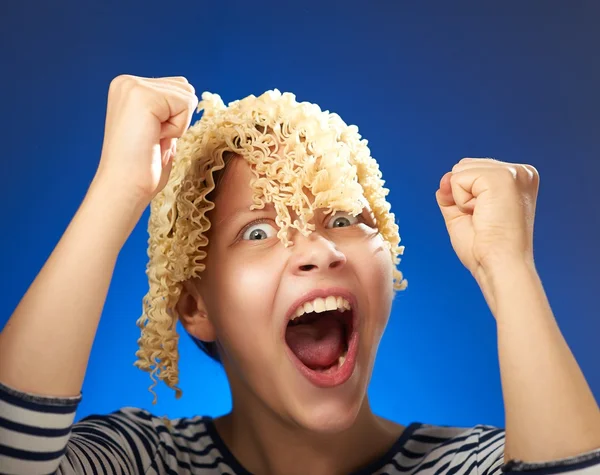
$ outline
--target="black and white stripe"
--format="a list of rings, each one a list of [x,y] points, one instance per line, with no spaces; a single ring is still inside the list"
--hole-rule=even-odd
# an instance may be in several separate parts
[[[90,416],[73,425],[76,410],[81,398],[55,398],[25,394],[0,384],[0,473],[25,475],[48,474],[73,475],[77,474],[94,475],[133,474],[156,475],[209,474],[250,475],[232,455],[217,433],[211,418],[200,417],[177,419],[168,422],[144,410],[133,408],[124,408],[111,414]],[[503,464],[504,430],[482,424],[471,428],[458,428],[416,423],[410,425],[390,450],[379,460],[354,475],[498,475],[505,473],[540,475],[562,474],[577,475],[600,475],[600,449],[587,454],[542,465],[513,463]]]

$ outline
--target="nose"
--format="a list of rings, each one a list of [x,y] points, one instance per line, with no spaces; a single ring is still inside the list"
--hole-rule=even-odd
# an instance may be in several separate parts
[[[313,231],[307,237],[298,232],[294,233],[292,251],[293,254],[290,262],[293,273],[297,275],[311,275],[319,273],[326,273],[335,269],[339,270],[343,268],[347,261],[346,255],[337,248],[334,242],[321,234],[317,231]]]

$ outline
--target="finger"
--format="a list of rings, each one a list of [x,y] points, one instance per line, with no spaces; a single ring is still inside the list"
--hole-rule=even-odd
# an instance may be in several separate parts
[[[161,77],[153,78],[155,77],[149,78],[143,78],[145,79],[152,82],[156,82],[167,81],[174,82],[182,84],[189,84],[189,82],[186,77],[182,76],[170,76],[166,77]]]
[[[437,190],[435,195],[437,203],[439,207],[445,222],[448,223],[459,217],[464,215],[455,204],[452,194],[444,194],[441,190]]]
[[[167,107],[163,117],[159,117],[161,124],[160,138],[180,138],[189,126],[198,103],[198,98],[194,95],[187,94],[176,92],[171,92],[162,96],[162,100],[166,101]]]
[[[458,172],[467,169],[476,167],[489,168],[510,165],[503,162],[493,159],[486,159],[488,158],[480,159],[463,159],[453,166],[452,172]]]
[[[160,147],[161,151],[162,163],[163,169],[169,161],[173,159],[174,153],[174,149],[176,142],[176,138],[164,138],[160,140]]]
[[[148,86],[155,88],[163,88],[171,90],[188,92],[189,93],[195,94],[195,89],[190,83],[178,81],[167,78],[162,78],[156,81],[148,82]]]
[[[539,172],[538,171],[533,165],[527,164],[522,164],[521,166],[525,168],[532,176],[539,176]]]
[[[197,102],[198,99],[195,93],[195,89],[190,84],[188,88],[183,85],[175,83],[164,82],[162,83],[148,83],[147,86],[152,90],[162,95],[176,94],[194,98]]]
[[[472,213],[475,206],[475,197],[472,189],[474,178],[473,179],[474,174],[462,172],[453,173],[450,180],[451,182],[452,194],[455,203],[459,210],[465,213]]]
[[[517,170],[517,178],[527,185],[532,183],[537,190],[539,183],[539,173],[535,167],[531,165],[527,164],[521,164]]]
[[[448,172],[443,175],[440,181],[438,193],[437,191],[436,195],[438,198],[438,203],[442,206],[449,206],[454,205],[454,199],[452,195],[451,182],[450,183],[452,172]]]
[[[171,158],[167,160],[167,161],[163,166],[161,175],[161,179],[159,180],[158,189],[163,189],[166,185],[169,179],[173,165],[173,160],[171,154]]]
[[[440,185],[435,195],[437,203],[446,223],[449,223],[465,214],[457,207],[453,194],[451,182],[452,172],[444,174],[440,181]]]
[[[496,163],[507,163],[491,157],[466,157],[461,159],[458,163],[467,163],[477,161],[481,162]]]
[[[182,111],[161,124],[160,138],[178,139],[185,133],[191,122],[193,111],[184,110]]]

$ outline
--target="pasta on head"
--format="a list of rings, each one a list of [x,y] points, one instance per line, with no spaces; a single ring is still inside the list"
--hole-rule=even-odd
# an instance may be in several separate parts
[[[306,102],[298,103],[294,95],[273,90],[256,97],[252,95],[226,106],[218,95],[205,92],[198,106],[204,115],[178,140],[172,171],[167,185],[151,202],[150,209],[147,274],[149,281],[149,290],[143,300],[143,313],[137,323],[141,330],[135,366],[149,373],[152,380],[151,393],[159,378],[176,391],[176,398],[182,395],[178,386],[178,343],[176,305],[182,290],[182,283],[188,279],[200,277],[203,270],[210,224],[207,214],[215,206],[207,195],[215,189],[214,172],[225,168],[224,154],[236,153],[248,162],[254,175],[251,187],[253,194],[253,209],[260,209],[271,202],[277,212],[278,238],[289,247],[288,231],[291,227],[306,235],[315,229],[311,222],[315,209],[323,209],[329,212],[345,211],[355,216],[361,213],[366,203],[370,206],[379,232],[387,246],[394,265],[394,290],[403,290],[407,283],[397,266],[404,249],[400,244],[398,229],[386,198],[389,191],[385,188],[377,162],[371,156],[366,140],[361,139],[357,126],[348,125],[336,114],[321,110],[319,106]]]

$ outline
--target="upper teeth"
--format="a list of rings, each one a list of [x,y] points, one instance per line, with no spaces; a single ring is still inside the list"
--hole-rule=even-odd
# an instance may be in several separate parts
[[[349,301],[341,297],[329,296],[325,298],[318,298],[300,305],[296,310],[294,315],[291,320],[293,320],[307,313],[313,312],[320,313],[329,310],[338,310],[341,312],[352,309]]]

